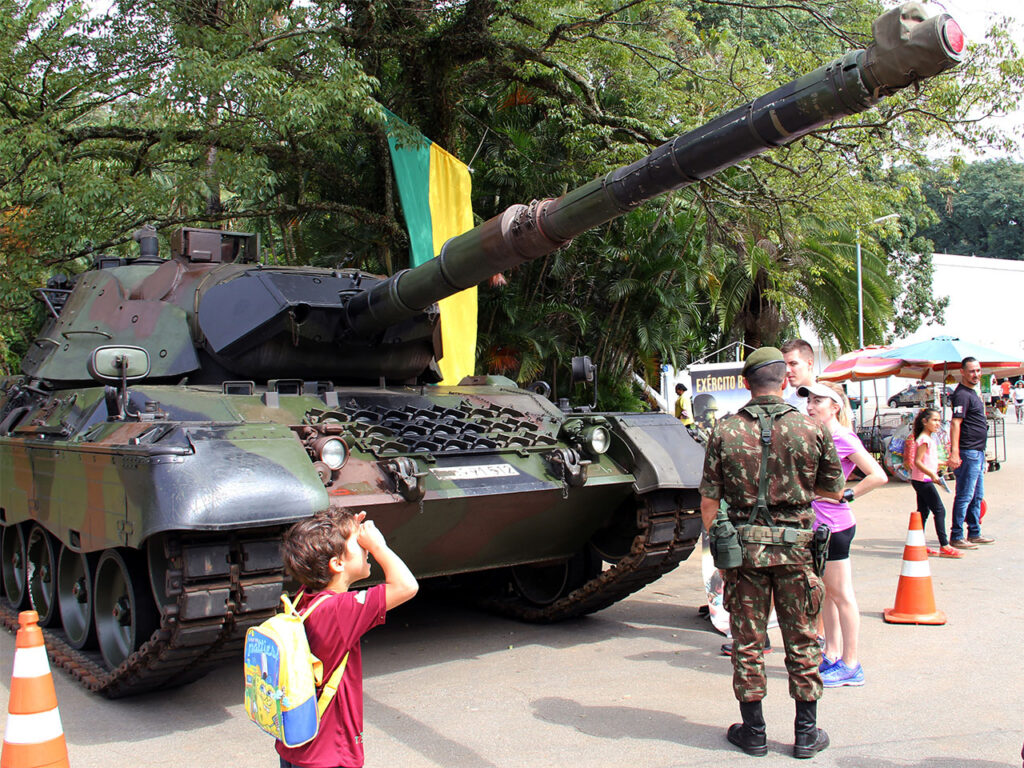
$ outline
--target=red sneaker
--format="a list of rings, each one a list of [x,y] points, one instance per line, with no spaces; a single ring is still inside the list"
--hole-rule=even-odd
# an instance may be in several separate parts
[[[963,557],[962,553],[950,546],[940,547],[939,557],[958,559]]]
[[[928,547],[927,546],[926,551],[928,556],[931,557],[939,556],[941,551]]]

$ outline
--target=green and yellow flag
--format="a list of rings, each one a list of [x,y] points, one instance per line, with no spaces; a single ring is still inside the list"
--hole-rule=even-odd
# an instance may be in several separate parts
[[[411,243],[411,266],[418,266],[435,257],[447,240],[472,228],[471,185],[468,167],[449,153],[420,134],[389,112],[388,141],[400,198]],[[475,286],[440,301],[443,356],[439,362],[444,384],[457,384],[463,377],[474,373],[477,329],[477,290]],[[419,140],[409,140],[410,135]]]

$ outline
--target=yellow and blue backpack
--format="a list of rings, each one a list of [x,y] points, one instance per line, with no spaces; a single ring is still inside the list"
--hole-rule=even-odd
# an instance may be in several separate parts
[[[285,610],[247,631],[244,647],[245,705],[248,717],[264,731],[281,741],[288,747],[297,747],[309,742],[317,735],[320,718],[337,691],[348,659],[347,653],[324,687],[320,697],[316,697],[316,687],[323,682],[323,664],[310,650],[303,622],[330,594],[319,597],[301,615],[295,608],[301,596],[301,591],[292,603],[286,594],[281,596]]]

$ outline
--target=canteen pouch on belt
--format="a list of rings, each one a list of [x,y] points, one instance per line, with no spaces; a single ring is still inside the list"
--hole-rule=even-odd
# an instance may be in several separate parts
[[[723,507],[720,507],[718,514],[709,531],[709,541],[715,568],[724,569],[736,568],[742,565],[743,553],[737,530],[726,514]]]

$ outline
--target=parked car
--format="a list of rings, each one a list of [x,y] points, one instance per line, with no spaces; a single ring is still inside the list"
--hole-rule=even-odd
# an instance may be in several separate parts
[[[890,408],[909,407],[921,407],[934,403],[935,385],[919,382],[909,386],[893,395],[887,400]],[[944,406],[948,405],[952,389],[943,384],[940,393],[940,404]]]

